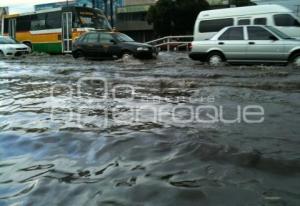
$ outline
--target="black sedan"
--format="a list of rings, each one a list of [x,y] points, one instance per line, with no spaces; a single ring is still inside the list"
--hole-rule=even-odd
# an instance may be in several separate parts
[[[148,44],[136,42],[131,38],[123,33],[115,32],[92,31],[84,34],[78,39],[76,41],[73,46],[72,54],[74,58],[84,57],[89,58],[121,58],[125,55],[131,55],[137,58],[143,58],[147,59],[156,57],[159,51],[154,47]]]

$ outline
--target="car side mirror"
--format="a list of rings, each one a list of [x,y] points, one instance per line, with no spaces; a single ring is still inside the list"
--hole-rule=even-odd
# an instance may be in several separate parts
[[[115,40],[111,39],[110,42],[114,44],[118,44],[117,43]]]
[[[279,39],[273,35],[268,38],[273,41],[277,41]]]

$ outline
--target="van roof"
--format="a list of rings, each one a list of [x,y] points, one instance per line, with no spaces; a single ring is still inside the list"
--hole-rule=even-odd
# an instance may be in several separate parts
[[[231,8],[219,9],[202,11],[198,16],[198,18],[216,18],[221,17],[238,16],[242,16],[258,14],[277,13],[287,13],[292,12],[292,11],[283,6],[272,4],[270,5],[261,5],[251,6],[241,7]]]

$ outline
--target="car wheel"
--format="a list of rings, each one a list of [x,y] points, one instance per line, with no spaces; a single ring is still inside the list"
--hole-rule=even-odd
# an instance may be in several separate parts
[[[0,59],[3,59],[5,56],[3,52],[1,50],[0,52]]]
[[[224,65],[225,59],[222,53],[218,52],[212,52],[208,54],[207,61],[208,62],[210,66],[215,66],[213,67],[220,66]]]
[[[73,58],[77,59],[80,58],[84,58],[85,56],[84,52],[80,51],[76,51],[72,53]]]
[[[122,57],[123,60],[124,58],[127,59],[132,57],[133,56],[132,52],[128,51],[124,51],[126,52],[123,52]]]
[[[294,54],[291,58],[290,64],[293,66],[300,68],[300,53],[295,53],[297,54]]]

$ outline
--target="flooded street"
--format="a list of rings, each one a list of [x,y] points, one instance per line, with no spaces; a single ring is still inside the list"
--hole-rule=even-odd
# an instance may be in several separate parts
[[[228,66],[220,68],[214,68],[189,60],[186,54],[162,53],[157,60],[140,61],[129,58],[117,61],[74,60],[69,56],[34,55],[26,58],[0,61],[0,205],[43,206],[50,202],[54,205],[147,206],[199,205],[214,206],[300,206],[300,69],[281,66]],[[249,106],[258,114],[249,118],[252,122],[245,118]]]

